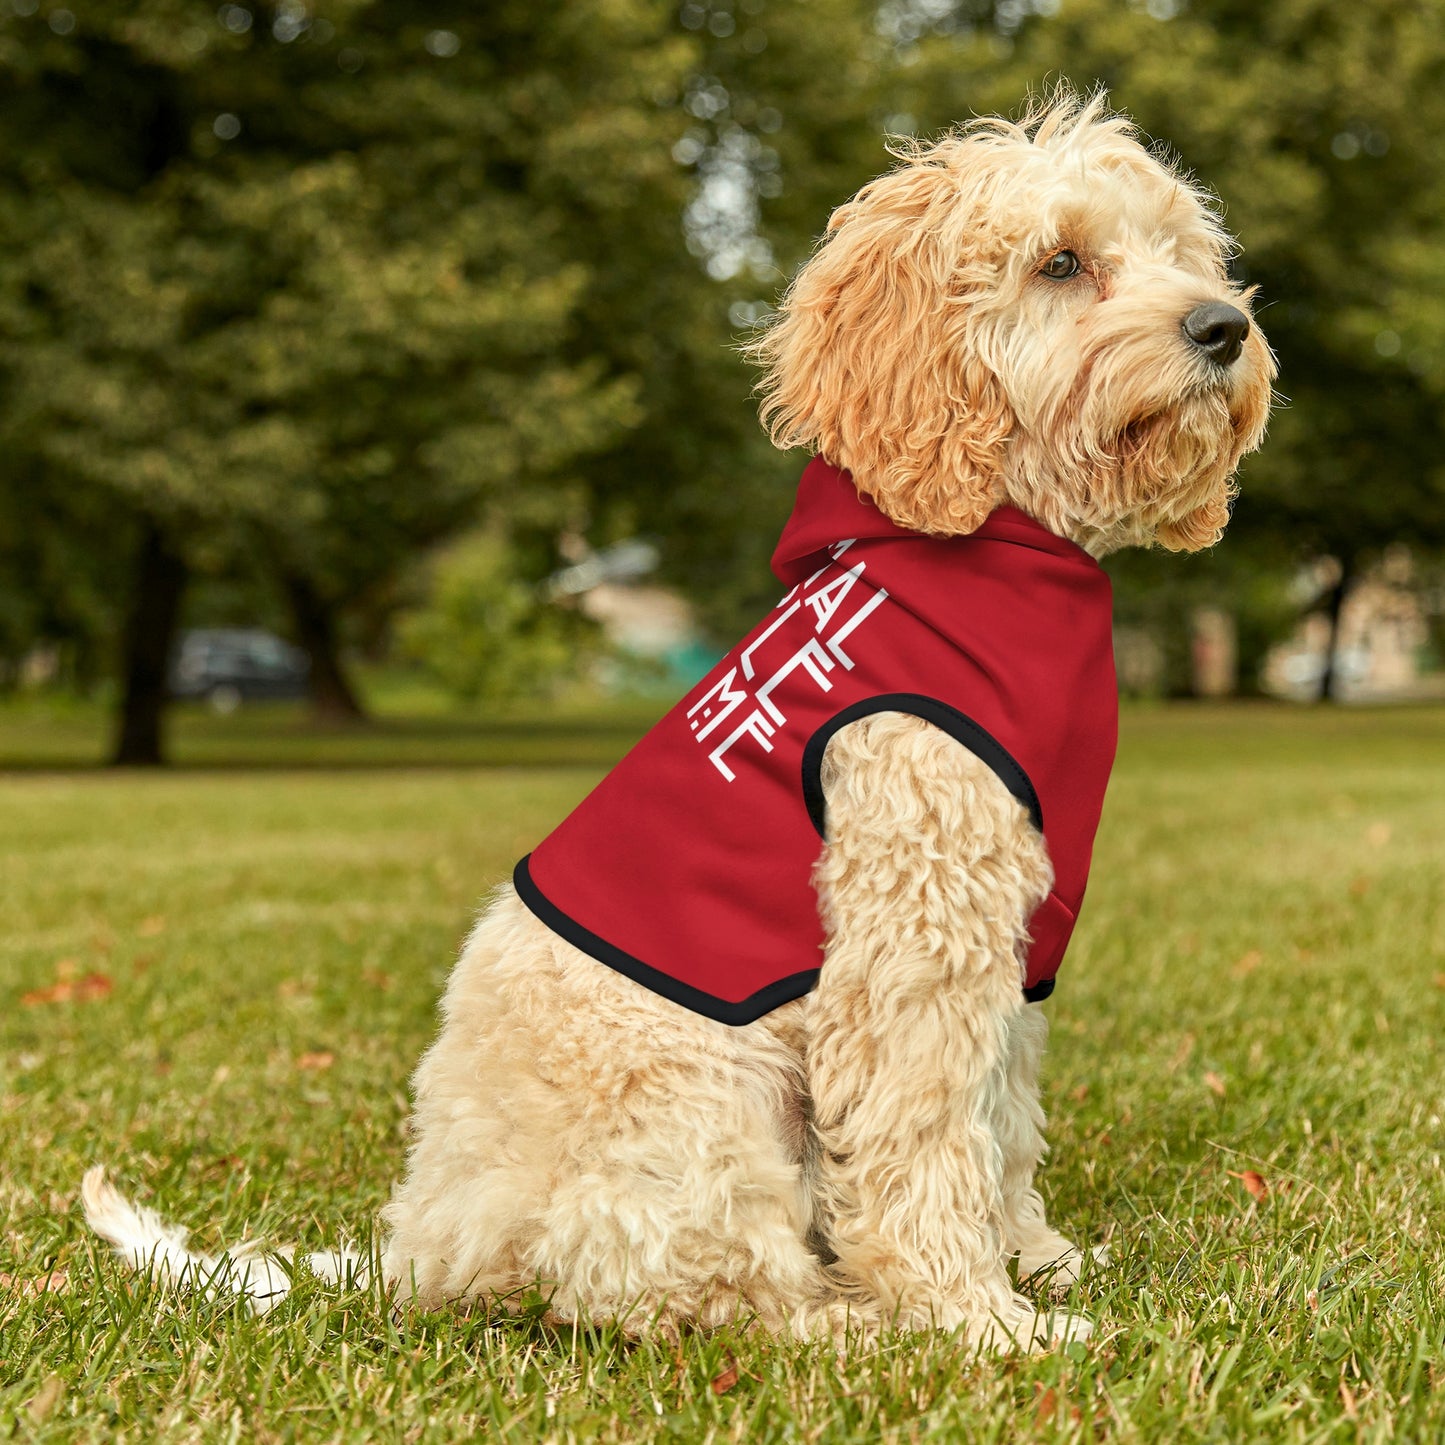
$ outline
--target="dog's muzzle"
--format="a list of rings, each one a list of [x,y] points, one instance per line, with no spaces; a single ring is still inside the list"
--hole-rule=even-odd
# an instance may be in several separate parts
[[[1188,340],[1216,365],[1229,366],[1240,356],[1244,341],[1250,332],[1250,320],[1240,310],[1225,303],[1211,302],[1196,307],[1183,319],[1182,328]]]

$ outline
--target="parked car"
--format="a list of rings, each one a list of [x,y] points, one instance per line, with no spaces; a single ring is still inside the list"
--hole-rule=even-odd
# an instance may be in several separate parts
[[[263,629],[215,628],[184,632],[172,663],[169,679],[170,693],[177,699],[205,699],[218,712],[231,713],[245,701],[301,698],[306,695],[310,664],[305,652]]]

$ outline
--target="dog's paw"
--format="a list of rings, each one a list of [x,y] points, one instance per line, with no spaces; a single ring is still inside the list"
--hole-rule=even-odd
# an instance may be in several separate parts
[[[1096,1265],[1106,1264],[1110,1256],[1109,1247],[1103,1244],[1092,1247],[1086,1254],[1060,1236],[1052,1247],[1019,1252],[1018,1282],[1037,1288],[1044,1288],[1055,1294],[1064,1294],[1077,1283],[1089,1261]]]
[[[1093,1329],[1092,1321],[1081,1315],[1060,1311],[1042,1312],[1029,1300],[1016,1296],[1009,1308],[992,1316],[985,1325],[970,1332],[969,1339],[979,1350],[1002,1353],[1021,1351],[1035,1353],[1088,1339]]]
[[[1040,1324],[1035,1336],[1040,1348],[1051,1348],[1088,1340],[1094,1331],[1093,1321],[1084,1315],[1063,1311],[1055,1311],[1040,1317]]]

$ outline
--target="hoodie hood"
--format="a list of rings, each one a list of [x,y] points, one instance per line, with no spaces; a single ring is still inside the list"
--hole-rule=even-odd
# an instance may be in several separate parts
[[[931,535],[902,527],[887,517],[872,501],[859,493],[851,473],[815,456],[801,477],[793,511],[781,534],[770,565],[775,576],[788,588],[805,579],[820,565],[825,550],[842,540],[912,540],[930,542],[957,542],[958,536]],[[1013,543],[1084,562],[1092,569],[1099,569],[1096,560],[1071,540],[1058,536],[1014,506],[1000,506],[969,538]]]

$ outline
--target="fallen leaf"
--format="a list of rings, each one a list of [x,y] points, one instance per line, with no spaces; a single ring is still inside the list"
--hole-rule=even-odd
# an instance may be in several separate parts
[[[301,1054],[295,1061],[295,1067],[300,1070],[321,1071],[328,1069],[335,1063],[334,1054],[329,1051],[314,1051]]]
[[[1089,1091],[1089,1087],[1087,1083],[1082,1083],[1070,1092],[1070,1098],[1076,1102],[1082,1103],[1087,1099]]]
[[[1037,1398],[1035,1417],[1035,1424],[1042,1427],[1053,1423],[1055,1419],[1057,1410],[1057,1394],[1053,1388],[1044,1388]]]
[[[728,1367],[711,1380],[711,1389],[714,1394],[719,1396],[726,1393],[736,1386],[739,1378],[739,1371],[735,1360],[730,1357]]]
[[[21,995],[20,1004],[26,1008],[44,1004],[67,1001],[73,994],[73,985],[67,981],[62,981],[48,987],[29,991]]]
[[[13,1289],[23,1297],[32,1298],[47,1294],[59,1294],[69,1291],[68,1271],[62,1268],[41,1276],[25,1277],[8,1273],[0,1272],[0,1290]]]
[[[1226,1085],[1224,1080],[1217,1072],[1209,1071],[1203,1075],[1203,1081],[1207,1087],[1219,1097],[1224,1098],[1226,1094]]]
[[[28,1404],[27,1411],[33,1423],[40,1423],[48,1418],[64,1394],[64,1382],[58,1374],[50,1374]]]
[[[1263,1200],[1269,1192],[1269,1186],[1267,1182],[1256,1170],[1246,1170],[1240,1172],[1228,1171],[1230,1177],[1237,1179],[1248,1193],[1256,1200]]]
[[[1243,977],[1247,976],[1260,966],[1263,961],[1263,953],[1257,949],[1251,949],[1241,956],[1237,962],[1233,965],[1232,972],[1236,977]]]
[[[52,985],[23,994],[20,1001],[22,1006],[31,1007],[39,1005],[74,1001],[91,1001],[108,996],[113,990],[113,983],[109,976],[98,973],[91,973],[80,979],[62,978]]]
[[[1195,1036],[1191,1033],[1186,1033],[1182,1038],[1178,1048],[1166,1067],[1170,1073],[1176,1072],[1190,1058],[1195,1046]]]
[[[158,915],[144,918],[137,927],[137,934],[142,937],[156,937],[165,931],[166,921],[163,916]]]

